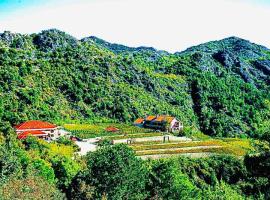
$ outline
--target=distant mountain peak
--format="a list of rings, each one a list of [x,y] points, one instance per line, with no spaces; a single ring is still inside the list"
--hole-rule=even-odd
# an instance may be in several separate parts
[[[235,36],[230,36],[221,40],[241,40],[248,41],[248,40]]]
[[[57,29],[47,29],[49,30],[44,30],[40,33],[35,35],[33,39],[33,43],[40,49],[46,51],[54,50],[60,47],[66,47],[70,46],[73,47],[77,45],[79,41],[74,37],[64,32]]]
[[[259,54],[262,50],[268,50],[266,47],[253,43],[248,40],[234,36],[233,36],[219,40],[212,41],[200,44],[196,46],[191,47],[182,52],[177,52],[174,54],[179,54],[193,52],[209,53],[211,54],[216,53],[222,51],[229,51],[237,56],[238,54],[242,54],[241,56],[246,57],[244,58],[250,57],[250,56],[254,58],[255,54]]]
[[[120,44],[115,43],[111,43],[105,40],[99,38],[95,36],[92,36],[84,38],[80,41],[85,42],[89,42],[91,41],[105,48],[109,49],[114,52],[116,53],[131,52],[138,52],[145,51],[158,53],[167,54],[169,53],[165,51],[161,51],[156,49],[152,47],[141,46],[137,47],[130,47]]]

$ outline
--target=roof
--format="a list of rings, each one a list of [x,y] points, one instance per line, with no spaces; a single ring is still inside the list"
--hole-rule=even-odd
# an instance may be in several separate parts
[[[111,126],[110,126],[106,128],[106,131],[111,132],[115,132],[119,131],[119,129],[115,127]]]
[[[148,116],[144,119],[147,121],[151,121],[155,119],[157,117],[155,116],[150,116],[152,115]]]
[[[23,132],[19,134],[18,135],[18,139],[24,139],[28,136],[30,135],[35,136],[43,135],[47,134],[41,131],[26,131],[24,132]]]
[[[145,121],[144,120],[143,118],[139,118],[135,120],[134,123],[135,124],[141,124]]]
[[[16,130],[20,130],[33,129],[52,129],[57,127],[57,126],[48,122],[45,122],[37,120],[30,120],[32,121],[27,121],[16,126],[15,127]]]
[[[160,122],[165,121],[169,123],[176,117],[168,116],[161,115],[157,117],[154,121]]]

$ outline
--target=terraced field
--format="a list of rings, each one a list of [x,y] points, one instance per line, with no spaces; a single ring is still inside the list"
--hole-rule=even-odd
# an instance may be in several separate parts
[[[152,131],[152,130],[135,127],[131,125],[123,124],[102,123],[103,124],[67,124],[63,126],[75,135],[84,139],[89,138],[94,138],[98,137],[111,140],[114,144],[119,143],[124,143],[129,145],[136,153],[136,155],[144,159],[150,158],[155,159],[180,155],[196,157],[202,157],[217,154],[232,154],[238,156],[242,156],[252,149],[251,141],[247,139],[226,138],[220,139],[212,139],[210,138],[202,141],[196,140],[192,140],[186,137],[178,137],[165,133]],[[117,128],[120,130],[116,132],[109,132],[105,129],[112,126]]]
[[[83,139],[93,138],[98,137],[108,137],[113,140],[116,139],[122,139],[132,137],[145,137],[163,135],[159,132],[154,132],[153,130],[149,129],[140,128],[138,127],[126,124],[114,123],[98,123],[94,124],[65,124],[63,127],[74,135]],[[120,130],[116,132],[109,132],[105,129],[109,127],[114,127]]]
[[[199,157],[208,156],[214,154],[230,154],[238,156],[244,156],[248,151],[253,150],[250,141],[246,139],[220,139],[218,140],[212,139],[205,141],[194,141],[180,142],[158,143],[144,143],[146,144],[141,143],[137,144],[135,143],[130,145],[131,148],[134,149],[137,155],[143,158],[151,158],[170,157],[173,155],[180,155],[195,156]]]

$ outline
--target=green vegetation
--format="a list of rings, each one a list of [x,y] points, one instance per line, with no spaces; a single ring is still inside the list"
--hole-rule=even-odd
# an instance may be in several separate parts
[[[77,136],[84,139],[98,137],[109,137],[110,139],[123,138],[123,139],[130,136],[134,135],[139,136],[139,135],[144,136],[148,135],[149,137],[152,133],[153,136],[158,135],[162,135],[159,133],[154,133],[153,130],[149,129],[140,128],[135,126],[121,123],[97,123],[93,124],[65,124],[63,127]],[[119,131],[114,132],[110,132],[106,131],[107,126],[108,127],[114,127],[119,129]]]
[[[228,147],[214,147],[208,146],[208,148],[204,148],[202,147],[198,148],[184,149],[185,148],[177,149],[165,149],[161,151],[162,150],[144,150],[137,152],[138,157],[139,156],[152,155],[161,155],[163,154],[170,155],[170,156],[174,154],[181,154],[183,155],[191,153],[206,153],[206,155],[215,154],[222,154],[231,155],[242,156],[246,154],[246,153],[247,152],[242,149],[235,149],[233,150]]]
[[[83,177],[81,181],[83,181],[87,184],[94,186],[96,193],[93,197],[95,199],[99,199],[103,198],[108,199],[144,199],[146,195],[142,192],[145,187],[145,182],[144,182],[147,170],[143,167],[143,163],[140,159],[136,158],[134,152],[125,145],[116,145],[112,147],[106,145],[98,151],[88,155],[86,159],[87,161],[87,168]],[[77,196],[80,191],[78,190],[75,195]],[[76,189],[77,184],[73,185]],[[83,195],[81,198],[83,199]]]
[[[74,145],[65,145],[55,142],[49,143],[45,141],[30,137],[22,142],[15,140],[15,132],[14,134],[8,126],[3,133],[6,139],[2,143],[0,149],[0,180],[1,184],[0,191],[0,195],[2,199],[12,199],[16,198],[23,199],[63,199],[65,195],[64,194],[72,179],[81,169],[81,165],[77,158],[74,159],[74,154],[77,149]]]
[[[177,157],[168,159],[150,160],[143,161],[135,157],[134,153],[124,145],[106,145],[95,152],[90,154],[86,157],[87,169],[83,170],[74,180],[71,186],[68,197],[72,199],[147,199],[155,198],[156,199],[231,199],[267,199],[269,188],[269,177],[263,175],[261,170],[251,169],[246,165],[250,160],[250,157],[246,157],[245,161],[236,157],[223,155],[197,159],[193,159],[184,157]],[[258,172],[263,177],[257,182],[253,174]],[[263,173],[268,169],[266,165],[262,165]],[[254,164],[260,165],[259,161]]]
[[[110,45],[94,38],[87,38],[80,41],[58,30],[50,30],[28,36],[6,32],[2,34],[0,45],[0,121],[8,121],[13,125],[29,119],[41,119],[63,124],[71,121],[84,122],[131,122],[135,119],[149,114],[167,114],[175,116],[197,132],[201,131],[206,135],[231,137],[245,135],[256,137],[263,133],[257,129],[268,120],[269,112],[269,87],[268,64],[265,60],[269,59],[269,50],[262,47],[237,38],[229,38],[193,47],[182,53],[171,54],[149,48],[129,48],[122,46]],[[251,63],[246,59],[253,60]]]
[[[234,140],[230,142],[224,142],[221,140],[210,140],[206,141],[190,142],[171,143],[169,142],[170,143],[153,144],[154,143],[150,144],[142,145],[144,143],[138,144],[140,145],[134,144],[131,147],[135,150],[146,150],[155,149],[174,148],[184,147],[203,146],[224,146],[226,145],[235,146],[235,142],[237,142],[242,146],[243,146],[248,149],[251,148],[249,141],[239,140]]]
[[[56,30],[47,30],[38,34],[26,35],[5,32],[0,35],[0,198],[4,200],[16,199],[160,199],[270,199],[269,154],[270,131],[270,94],[269,90],[270,76],[270,51],[266,48],[235,37],[211,42],[190,48],[183,52],[172,54],[145,47],[131,48],[115,44],[110,44],[95,37],[85,38],[79,41],[63,32]],[[76,144],[64,138],[50,143],[30,137],[22,141],[17,140],[12,126],[30,119],[46,120],[63,126],[77,136],[84,138],[102,137],[98,150],[81,157],[75,153],[80,149]],[[139,142],[128,146],[121,144],[112,145],[111,140],[155,136],[161,136],[162,133],[130,126],[134,119],[152,114],[166,114],[174,116],[183,122],[185,129],[179,134],[197,140],[197,145],[211,147],[194,149],[194,142],[178,143]],[[194,152],[214,153],[204,158],[192,158],[181,156],[163,159],[142,160],[139,155],[191,153]],[[119,128],[119,132],[106,132],[108,126]]]
[[[103,142],[95,152],[88,153],[86,157],[78,157],[73,153],[78,150],[74,143],[61,138],[56,142],[49,143],[30,137],[23,141],[15,140],[14,133],[7,126],[2,133],[0,149],[0,179],[1,183],[0,194],[3,199],[10,199],[18,196],[24,199],[41,199],[45,197],[49,199],[147,199],[155,198],[160,199],[216,199],[219,194],[223,194],[222,199],[267,199],[269,194],[270,179],[269,174],[269,144],[261,142],[252,142],[257,144],[257,150],[253,149],[249,139],[216,139],[208,141],[196,141],[197,145],[204,146],[222,146],[217,149],[212,149],[214,153],[223,153],[219,155],[202,158],[175,157],[156,160],[141,160],[132,149],[139,150],[148,150],[152,144],[137,143],[133,144],[129,147],[122,144],[112,145],[108,140]],[[178,143],[153,144],[152,149],[165,148],[192,147],[194,142]],[[241,153],[242,158],[237,155],[236,150]],[[235,153],[236,157],[227,155]],[[248,149],[261,154],[253,153]],[[248,156],[243,155],[250,151]]]

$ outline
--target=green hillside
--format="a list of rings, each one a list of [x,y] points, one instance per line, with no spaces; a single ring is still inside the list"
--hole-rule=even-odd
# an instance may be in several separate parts
[[[61,31],[53,29],[36,34],[26,35],[5,32],[0,35],[0,120],[9,122],[13,125],[29,119],[41,119],[59,123],[71,120],[104,122],[108,121],[131,122],[136,118],[149,114],[169,114],[177,117],[184,122],[185,126],[213,136],[229,136],[244,135],[257,136],[265,133],[265,124],[269,123],[270,111],[269,95],[270,73],[270,50],[242,39],[233,37],[192,47],[183,52],[172,54],[146,47],[132,48],[116,44],[111,44],[95,37],[86,38],[79,40]]]

